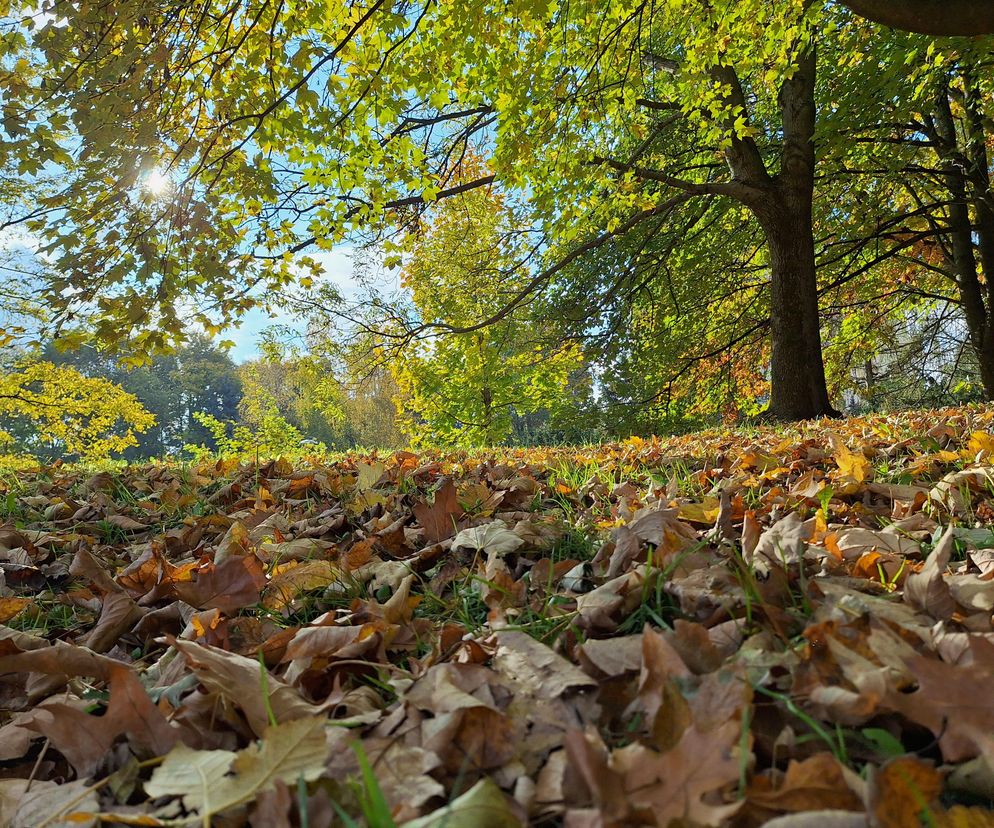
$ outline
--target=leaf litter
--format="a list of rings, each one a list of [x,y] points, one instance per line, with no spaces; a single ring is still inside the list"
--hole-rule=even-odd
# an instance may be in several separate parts
[[[160,464],[96,473],[57,464],[4,478],[0,560],[0,825],[341,826],[733,826],[989,826],[994,798],[994,410],[978,407],[692,435],[592,447],[356,456],[243,465],[224,459],[198,466]]]

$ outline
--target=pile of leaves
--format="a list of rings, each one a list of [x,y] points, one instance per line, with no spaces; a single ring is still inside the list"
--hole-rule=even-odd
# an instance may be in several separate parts
[[[223,460],[193,467],[162,464],[97,473],[57,466],[12,474],[2,483],[0,554],[0,825],[54,825],[461,826],[971,826],[993,825],[994,769],[994,409],[971,408],[707,434],[578,449],[499,450],[473,454],[394,454],[247,466]]]

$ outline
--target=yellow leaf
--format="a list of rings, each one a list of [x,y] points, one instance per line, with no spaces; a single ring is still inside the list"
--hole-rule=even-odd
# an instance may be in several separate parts
[[[9,598],[0,598],[0,623],[4,623],[20,614],[25,608],[31,604],[30,600],[26,598],[11,597]]]
[[[720,502],[718,497],[706,496],[701,503],[688,503],[680,505],[678,514],[679,518],[691,522],[700,524],[713,525],[717,518]]]
[[[282,609],[302,593],[327,586],[339,579],[340,571],[336,566],[327,560],[315,560],[284,570],[277,575],[266,585],[263,595],[263,605],[270,609]]]
[[[974,431],[968,442],[965,454],[969,457],[979,460],[985,459],[994,453],[994,434],[982,431]]]
[[[870,474],[871,468],[870,461],[860,452],[852,452],[845,445],[840,443],[837,448],[834,456],[837,464],[842,482],[846,484],[844,493],[850,493],[867,480]]]
[[[181,797],[187,809],[198,812],[206,825],[210,816],[251,801],[260,793],[271,788],[278,779],[292,785],[300,778],[310,781],[319,777],[325,770],[324,764],[327,753],[324,729],[324,718],[299,719],[270,727],[261,740],[236,753],[224,750],[194,750],[182,744],[173,749],[145,785],[146,791],[151,797]],[[170,816],[175,809],[167,809]]]

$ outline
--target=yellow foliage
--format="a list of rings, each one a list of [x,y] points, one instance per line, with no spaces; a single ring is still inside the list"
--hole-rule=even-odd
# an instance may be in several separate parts
[[[28,421],[34,426],[40,439],[67,455],[76,455],[85,460],[103,459],[138,443],[134,432],[144,432],[156,422],[154,416],[143,407],[137,398],[107,379],[84,376],[74,368],[45,362],[20,363],[0,376],[0,417]],[[0,430],[0,442],[12,440],[10,435]]]

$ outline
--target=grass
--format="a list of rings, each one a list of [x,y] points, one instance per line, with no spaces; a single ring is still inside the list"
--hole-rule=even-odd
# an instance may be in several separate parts
[[[11,629],[43,637],[49,637],[61,632],[85,629],[96,620],[96,613],[76,606],[50,592],[44,592],[35,597],[27,608],[6,622]]]

